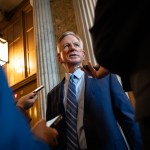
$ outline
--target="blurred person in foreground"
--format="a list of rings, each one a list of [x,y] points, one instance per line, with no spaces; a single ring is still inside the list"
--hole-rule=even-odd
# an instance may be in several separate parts
[[[64,32],[60,37],[58,41],[58,60],[63,66],[65,70],[65,78],[55,87],[48,93],[47,104],[46,119],[49,120],[55,117],[60,114],[63,116],[64,120],[59,126],[58,130],[59,134],[58,142],[60,147],[65,150],[71,148],[75,150],[95,150],[99,149],[104,150],[127,150],[127,145],[120,129],[120,126],[124,134],[129,146],[132,150],[142,150],[142,143],[139,128],[137,123],[134,118],[134,112],[131,104],[118,81],[115,75],[111,74],[102,79],[98,79],[94,77],[90,77],[81,70],[78,66],[82,65],[85,58],[85,52],[83,48],[83,42],[79,36],[72,32]],[[71,89],[72,76],[74,76],[75,84],[75,90]],[[70,95],[70,90],[72,94]],[[74,101],[74,96],[76,98]],[[72,120],[68,119],[72,118]]]
[[[125,91],[133,90],[134,95],[136,100],[136,108],[135,106],[136,118],[139,123],[144,143],[145,149],[150,150],[150,25],[149,18],[150,14],[149,7],[150,9],[150,4],[149,0],[140,0],[132,1],[128,0],[124,1],[116,0],[98,0],[96,5],[94,26],[90,30],[93,40],[94,51],[97,62],[101,66],[98,72],[96,73],[98,78],[102,78],[110,72],[120,75],[122,80],[123,86]]]
[[[56,137],[58,136],[58,132],[54,129],[52,128],[46,127],[46,123],[45,120],[40,120],[31,130],[30,128],[26,118],[24,116],[17,108],[14,101],[14,97],[11,90],[10,89],[7,82],[6,77],[3,70],[1,66],[0,67],[0,93],[1,91],[0,98],[0,117],[1,121],[0,126],[1,131],[0,138],[0,149],[3,150],[48,150],[52,149],[49,147],[55,147],[57,144]]]

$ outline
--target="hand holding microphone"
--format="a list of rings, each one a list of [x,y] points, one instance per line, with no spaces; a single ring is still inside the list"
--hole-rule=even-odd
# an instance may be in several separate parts
[[[26,110],[27,110],[33,106],[35,101],[37,98],[37,92],[38,92],[45,87],[43,86],[45,85],[41,85],[41,86],[35,89],[35,90],[28,94],[20,98],[17,102],[16,106],[17,106]]]

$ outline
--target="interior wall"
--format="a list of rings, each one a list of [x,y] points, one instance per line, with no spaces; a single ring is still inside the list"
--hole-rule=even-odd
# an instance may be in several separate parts
[[[5,65],[3,67],[6,73],[9,84],[9,85],[12,89],[17,100],[23,96],[29,93],[34,90],[37,86],[36,71],[36,52],[34,46],[33,17],[33,13],[32,8],[29,2],[29,1],[26,0],[23,2],[16,8],[11,12],[12,16],[9,20],[5,19],[4,21],[0,23],[0,33],[2,33],[4,38],[7,39],[9,47],[9,62]],[[31,117],[32,118],[31,125],[32,126],[38,121],[40,117],[40,113],[38,110],[38,102],[36,101],[33,107],[28,110],[30,118]]]

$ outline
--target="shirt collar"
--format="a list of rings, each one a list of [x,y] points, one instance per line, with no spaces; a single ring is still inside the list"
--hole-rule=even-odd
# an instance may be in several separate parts
[[[81,77],[84,73],[79,67],[73,74],[76,76],[76,78],[80,79]],[[70,73],[65,73],[65,76],[67,80],[69,80],[71,75],[73,75]]]

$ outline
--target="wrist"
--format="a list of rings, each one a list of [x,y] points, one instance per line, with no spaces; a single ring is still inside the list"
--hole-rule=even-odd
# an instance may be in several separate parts
[[[29,122],[32,120],[29,116],[27,112],[26,113],[26,109],[25,109],[20,105],[16,105],[16,106],[24,115],[28,121]]]
[[[25,109],[23,104],[18,100],[16,104],[16,106],[22,109]]]

